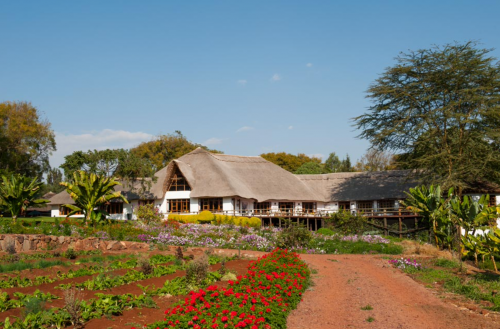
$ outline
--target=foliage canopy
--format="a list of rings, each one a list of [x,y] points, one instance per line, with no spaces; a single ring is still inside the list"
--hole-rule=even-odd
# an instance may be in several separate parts
[[[179,131],[175,131],[174,134],[161,135],[150,141],[142,143],[131,149],[131,153],[135,156],[142,159],[146,159],[151,163],[154,173],[168,165],[168,163],[200,147],[212,153],[223,153],[216,150],[212,150],[202,145],[190,141]]]
[[[55,134],[52,130],[49,122],[42,119],[39,111],[28,102],[4,102],[0,104],[0,172],[9,173],[16,173],[32,177],[40,176],[50,168],[48,158],[52,151],[56,150]]]
[[[456,187],[459,194],[476,181],[489,181],[500,182],[500,174],[498,170],[500,163],[500,129],[500,64],[489,54],[491,50],[478,48],[476,42],[468,42],[464,44],[457,43],[402,53],[396,58],[397,64],[388,68],[368,89],[368,97],[373,103],[366,114],[354,118],[355,126],[363,132],[358,136],[369,140],[374,148],[381,150],[387,150],[397,154],[397,165],[403,168],[420,169],[414,172],[419,175],[424,183],[432,182],[446,187]]]

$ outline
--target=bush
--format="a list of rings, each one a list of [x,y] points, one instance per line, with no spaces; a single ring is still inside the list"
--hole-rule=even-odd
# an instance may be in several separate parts
[[[186,269],[186,279],[188,283],[198,286],[203,283],[203,281],[207,278],[209,267],[209,258],[205,253],[199,257],[199,258],[195,259],[187,264]]]
[[[137,263],[140,269],[140,273],[141,272],[146,275],[148,275],[152,273],[153,272],[153,268],[151,264],[150,260],[146,254],[140,254],[142,255],[138,258]]]
[[[331,229],[325,228],[321,228],[317,230],[317,232],[318,234],[330,236],[334,234],[334,233]]]
[[[331,215],[329,219],[325,219],[325,223],[327,227],[343,235],[359,234],[363,234],[365,232],[373,230],[373,229],[366,221],[364,217],[358,214],[353,214],[349,211],[339,211]]]
[[[230,225],[243,226],[257,228],[261,226],[261,219],[254,217],[250,218],[224,215],[217,214],[213,214],[209,211],[203,211],[197,215],[190,215],[168,214],[168,221],[176,221],[182,223],[201,223],[199,224],[208,223],[212,223],[220,225]]]
[[[66,252],[64,253],[64,257],[70,259],[76,259],[77,255],[77,254],[72,248],[68,248]]]
[[[157,222],[161,221],[164,217],[157,207],[154,206],[154,204],[145,204],[147,205],[142,205],[137,208],[136,208],[135,212],[138,219],[147,223],[153,222]]]
[[[303,248],[308,247],[312,239],[312,234],[305,226],[295,222],[289,221],[291,220],[284,219],[285,227],[278,235],[276,245],[280,248]]]
[[[203,211],[197,215],[197,219],[198,223],[202,224],[206,223],[210,223],[215,220],[215,215],[213,214],[209,211]]]

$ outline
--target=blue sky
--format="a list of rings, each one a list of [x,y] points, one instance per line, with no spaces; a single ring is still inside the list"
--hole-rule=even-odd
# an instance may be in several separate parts
[[[228,154],[257,155],[266,152],[306,153],[326,156],[333,151],[342,156],[348,152],[353,160],[359,158],[370,145],[358,139],[350,118],[364,113],[369,104],[365,97],[367,88],[385,68],[393,64],[398,52],[457,41],[480,40],[485,48],[500,48],[499,1],[204,1],[0,1],[0,38],[3,48],[0,54],[0,101],[29,101],[42,111],[56,133],[59,150],[50,158],[53,166],[59,165],[65,156],[75,150],[131,147],[154,136],[179,130],[191,140],[223,151]],[[500,58],[500,50],[494,50],[493,54]]]

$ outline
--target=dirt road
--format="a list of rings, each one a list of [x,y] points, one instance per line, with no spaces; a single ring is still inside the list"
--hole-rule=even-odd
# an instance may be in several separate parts
[[[500,323],[495,321],[491,315],[487,316],[460,309],[452,304],[444,301],[433,291],[416,282],[402,272],[389,266],[387,261],[378,256],[364,255],[301,255],[301,258],[318,271],[314,278],[315,285],[307,291],[297,309],[293,311],[288,319],[288,329],[363,328],[376,328],[421,329],[462,328],[466,329],[493,328],[500,328]],[[361,310],[368,305],[372,306],[373,310]]]

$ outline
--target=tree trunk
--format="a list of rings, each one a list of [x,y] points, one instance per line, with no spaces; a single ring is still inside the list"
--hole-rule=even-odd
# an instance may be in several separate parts
[[[493,255],[491,255],[491,259],[493,263],[495,271],[495,273],[498,273],[498,271],[495,260]]]
[[[478,262],[478,257],[477,253],[474,253],[475,261],[475,266],[478,267],[479,267]]]

